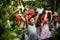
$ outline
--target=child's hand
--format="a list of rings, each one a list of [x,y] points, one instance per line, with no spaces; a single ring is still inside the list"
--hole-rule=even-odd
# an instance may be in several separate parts
[[[43,11],[43,8],[39,9],[41,8],[37,8],[36,12],[37,11],[40,15]]]
[[[45,12],[48,13],[48,12],[51,13],[53,12],[51,11],[46,10]]]
[[[51,11],[47,11],[51,13],[53,12]]]
[[[46,10],[45,13],[48,13],[48,10]]]

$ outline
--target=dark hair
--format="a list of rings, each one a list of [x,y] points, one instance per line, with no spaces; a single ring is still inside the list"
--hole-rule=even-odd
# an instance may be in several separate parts
[[[34,15],[30,18],[35,18],[35,15]]]

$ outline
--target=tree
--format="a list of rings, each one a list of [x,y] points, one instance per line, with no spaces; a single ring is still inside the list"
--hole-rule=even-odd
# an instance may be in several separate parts
[[[0,27],[1,31],[0,32],[0,40],[20,40],[17,33],[15,32],[17,32],[17,28],[16,27],[17,23],[13,20],[15,20],[15,18],[13,19],[11,18],[16,17],[16,14],[10,15],[13,13],[11,9],[12,9],[12,7],[14,8],[16,6],[13,7],[12,4],[12,0],[0,0]],[[12,25],[13,25],[13,26],[12,27]]]

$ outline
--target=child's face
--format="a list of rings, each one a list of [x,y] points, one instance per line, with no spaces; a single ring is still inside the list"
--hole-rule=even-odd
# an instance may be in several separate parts
[[[31,18],[30,21],[31,24],[34,24],[35,21],[34,18]]]
[[[56,17],[55,16],[54,21],[58,21],[58,17]]]

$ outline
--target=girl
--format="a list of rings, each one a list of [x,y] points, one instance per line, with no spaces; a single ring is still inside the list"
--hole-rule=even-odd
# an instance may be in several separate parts
[[[47,10],[43,21],[41,24],[41,32],[40,36],[41,40],[49,40],[49,39],[51,36],[51,32],[49,30],[49,26],[48,22],[49,24],[47,17],[48,12]]]

